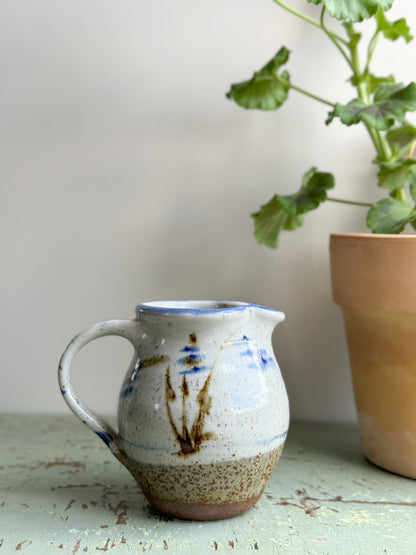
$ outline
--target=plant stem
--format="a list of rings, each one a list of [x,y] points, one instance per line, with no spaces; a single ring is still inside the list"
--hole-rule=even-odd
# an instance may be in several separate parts
[[[318,21],[297,10],[286,4],[280,0],[272,0],[277,4],[287,11],[294,15],[311,24],[321,29],[321,23]],[[347,41],[342,37],[328,30],[328,33],[337,40],[342,42],[347,45]]]
[[[414,153],[416,148],[416,140],[413,140],[407,153],[406,158],[409,159],[413,158]]]
[[[370,62],[371,62],[374,53],[380,34],[377,30],[369,42],[367,53],[367,61],[365,71],[365,73],[369,73]]]
[[[332,197],[327,197],[328,202],[329,201],[346,204],[360,206],[366,207],[370,207],[373,205],[370,203],[360,202],[334,198]]]
[[[392,194],[392,197],[405,203],[409,205],[410,207],[410,204],[405,191],[404,188],[403,188],[395,190]]]
[[[322,103],[332,107],[332,109],[335,105],[335,104],[322,98],[322,97],[315,95],[306,90],[294,85],[291,82],[289,87],[297,91],[302,94],[307,96]]]
[[[349,47],[349,43],[340,37],[328,30],[324,23],[324,17],[326,9],[324,4],[321,13],[320,22],[320,26],[325,33],[328,37],[333,43],[340,52],[352,70],[353,68],[352,62],[343,48],[339,43],[341,40],[345,45]]]
[[[382,161],[388,160],[390,158],[390,154],[388,145],[386,141],[379,131],[374,129],[369,125],[367,123],[363,122],[372,140],[379,158]],[[370,104],[370,100],[368,94],[366,86],[364,83],[358,83],[357,87],[358,95],[361,100],[367,104]]]
[[[349,46],[351,54],[351,66],[359,98],[366,104],[371,104],[371,99],[368,92],[367,85],[363,80],[363,72],[362,74],[359,58],[357,44],[352,42]],[[391,157],[391,150],[384,136],[380,132],[364,122],[363,122],[370,135],[378,155],[379,161],[388,161]],[[367,62],[365,72],[369,72],[369,67],[376,43],[377,36],[375,34],[367,53]],[[350,22],[351,32],[353,32],[353,24]]]
[[[320,26],[319,22],[311,18],[305,14],[289,6],[280,0],[272,0],[276,3],[282,7],[282,8],[296,16],[313,25],[318,27]]]

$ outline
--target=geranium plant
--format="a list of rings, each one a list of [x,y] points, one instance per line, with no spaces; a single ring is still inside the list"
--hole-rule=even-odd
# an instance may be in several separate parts
[[[333,175],[313,168],[305,173],[300,190],[292,195],[276,195],[256,213],[252,215],[255,222],[255,235],[258,241],[273,248],[277,248],[279,233],[283,230],[292,230],[302,225],[304,213],[316,208],[324,201],[345,202],[369,207],[366,219],[367,225],[373,233],[401,233],[408,223],[416,227],[416,160],[414,156],[416,141],[416,128],[405,120],[406,114],[416,110],[416,83],[397,83],[393,75],[380,76],[373,73],[371,66],[380,36],[391,41],[403,39],[407,42],[413,39],[404,18],[392,22],[385,16],[395,0],[306,0],[315,5],[320,14],[315,20],[280,0],[273,0],[282,8],[321,30],[344,59],[351,73],[350,82],[357,95],[346,104],[335,103],[292,83],[289,72],[285,68],[290,56],[289,50],[283,45],[274,57],[248,80],[232,85],[227,97],[246,109],[277,110],[288,100],[289,91],[294,90],[330,107],[326,122],[328,126],[336,117],[347,126],[361,124],[365,126],[375,149],[374,163],[378,166],[378,186],[385,190],[387,196],[374,204],[338,199],[328,195],[328,191],[334,187],[335,181]],[[364,20],[372,20],[373,28],[366,27],[364,35],[359,23]],[[337,32],[327,27],[328,19],[334,20],[339,28]]]

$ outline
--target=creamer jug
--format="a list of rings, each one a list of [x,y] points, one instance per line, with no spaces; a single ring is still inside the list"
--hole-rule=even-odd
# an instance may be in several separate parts
[[[93,325],[73,339],[62,356],[59,367],[59,381],[62,394],[70,409],[105,442],[115,456],[132,474],[151,505],[162,512],[179,518],[201,520],[221,519],[236,515],[253,506],[259,499],[281,454],[288,429],[289,419],[288,400],[283,380],[273,352],[271,337],[273,329],[285,317],[282,312],[249,303],[222,301],[162,301],[142,303],[136,309],[137,317],[133,320],[110,320]],[[115,334],[128,339],[134,348],[134,355],[120,390],[117,431],[80,401],[73,389],[70,375],[72,359],[82,347],[94,339]]]

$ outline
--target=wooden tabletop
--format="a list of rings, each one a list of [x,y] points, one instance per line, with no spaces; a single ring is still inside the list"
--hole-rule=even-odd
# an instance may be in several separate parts
[[[72,415],[48,416],[34,415],[0,415],[0,555],[18,552],[39,554],[134,553],[209,554],[213,553],[352,554],[416,554],[416,481],[391,474],[372,465],[362,456],[356,424],[292,422],[283,455],[261,499],[255,507],[242,515],[228,520],[202,523],[176,520],[157,514],[151,509],[131,476],[113,457],[105,445]]]

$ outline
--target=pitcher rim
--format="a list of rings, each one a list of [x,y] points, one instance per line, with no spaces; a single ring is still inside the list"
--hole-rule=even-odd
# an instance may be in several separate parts
[[[170,314],[191,315],[195,316],[200,315],[215,315],[219,314],[241,312],[249,308],[269,311],[275,313],[282,312],[275,309],[252,303],[239,301],[217,300],[166,300],[164,301],[148,301],[141,303],[136,306],[136,310],[137,314],[149,313],[160,314]]]

